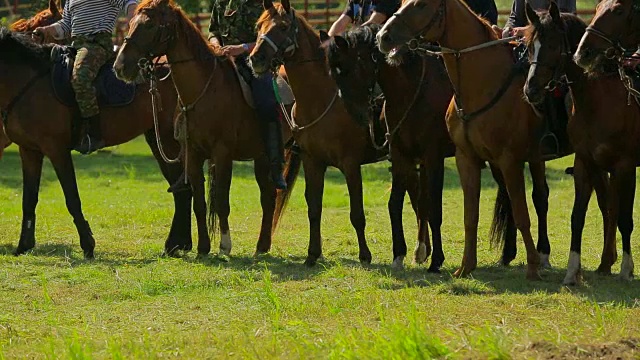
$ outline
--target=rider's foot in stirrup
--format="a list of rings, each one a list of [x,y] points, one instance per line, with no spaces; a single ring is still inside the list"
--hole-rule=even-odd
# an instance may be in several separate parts
[[[559,143],[558,140],[554,134],[550,132],[546,132],[542,137],[539,144],[540,152],[541,156],[544,161],[558,158],[560,155]]]
[[[83,137],[81,142],[73,149],[84,155],[87,155],[92,153],[105,147],[105,143],[103,139],[98,139],[88,134]]]

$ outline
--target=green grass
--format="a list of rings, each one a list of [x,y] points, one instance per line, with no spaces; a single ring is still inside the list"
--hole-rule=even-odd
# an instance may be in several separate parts
[[[85,214],[93,228],[97,240],[96,261],[83,261],[77,236],[52,168],[46,163],[38,209],[37,246],[33,253],[18,258],[11,255],[20,233],[21,179],[17,150],[10,148],[0,167],[0,358],[110,358],[117,359],[180,358],[321,358],[343,359],[472,358],[542,358],[555,354],[570,357],[613,353],[630,359],[640,330],[640,287],[638,281],[626,282],[594,274],[602,246],[601,220],[593,205],[588,214],[583,248],[584,286],[568,288],[561,286],[568,255],[570,214],[573,198],[572,178],[562,174],[571,159],[550,162],[548,177],[551,189],[549,222],[554,270],[544,271],[542,283],[525,281],[524,248],[519,241],[519,255],[510,269],[494,266],[499,255],[490,248],[487,238],[495,189],[488,172],[484,170],[479,247],[479,267],[470,279],[454,279],[450,276],[460,261],[463,244],[462,197],[453,160],[447,161],[444,201],[444,247],[447,258],[442,275],[427,274],[425,266],[408,265],[403,272],[390,271],[391,253],[390,227],[386,208],[389,186],[388,163],[363,167],[368,240],[375,259],[372,265],[362,267],[357,261],[357,241],[348,219],[348,195],[341,175],[333,169],[327,175],[324,202],[323,225],[325,260],[311,270],[302,265],[306,252],[308,228],[303,192],[304,180],[299,183],[270,254],[255,261],[252,257],[258,232],[260,211],[257,190],[249,163],[237,163],[234,169],[231,222],[234,250],[229,263],[214,258],[198,261],[193,253],[179,259],[160,258],[173,204],[148,149],[140,139],[106,153],[75,159]],[[416,227],[407,203],[404,220],[410,249],[414,247]],[[640,251],[636,241],[632,251]]]

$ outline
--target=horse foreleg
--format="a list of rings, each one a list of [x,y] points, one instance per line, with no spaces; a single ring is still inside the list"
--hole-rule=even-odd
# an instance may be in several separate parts
[[[426,164],[430,165],[427,169],[427,189],[421,189],[421,198],[426,191],[428,206],[428,217],[429,225],[431,229],[433,245],[433,253],[431,263],[428,272],[440,273],[440,269],[444,262],[445,258],[442,246],[442,237],[441,228],[443,216],[442,213],[442,204],[444,177],[444,158],[433,160],[428,160]],[[421,185],[425,182],[421,180]]]
[[[254,165],[254,172],[256,180],[260,189],[260,199],[262,211],[262,219],[261,228],[255,255],[269,252],[272,242],[273,215],[275,210],[276,202],[276,190],[273,182],[270,178],[270,165],[267,157],[263,156],[255,160]]]
[[[465,276],[471,273],[477,266],[477,236],[479,216],[479,208],[481,184],[481,169],[479,164],[458,149],[455,156],[464,198],[464,213],[465,243],[461,267],[454,273],[455,277]]]
[[[326,165],[317,162],[307,156],[303,157],[303,166],[305,177],[305,197],[308,209],[308,217],[310,228],[310,233],[308,255],[304,265],[313,266],[322,255],[321,224],[324,183],[324,177],[326,170]]]
[[[228,156],[216,156],[215,164],[215,189],[209,190],[214,192],[214,196],[209,203],[210,209],[215,206],[215,214],[217,214],[219,221],[221,237],[219,249],[221,254],[228,256],[231,252],[232,246],[232,242],[228,220],[230,212],[229,194],[230,190],[232,175],[232,159]],[[214,212],[210,210],[210,215]]]
[[[620,278],[624,280],[633,280],[634,264],[631,252],[631,234],[633,230],[633,210],[636,185],[636,180],[635,167],[622,172],[619,180],[620,188],[620,206],[618,222],[618,227],[621,234],[622,240],[623,255],[620,274]]]
[[[361,168],[359,163],[344,167],[343,172],[345,176],[349,193],[350,201],[350,217],[351,223],[355,230],[357,235],[359,248],[359,262],[368,264],[371,263],[372,256],[367,244],[365,234],[366,220],[364,212],[363,195]]]
[[[32,249],[35,245],[35,234],[36,206],[37,206],[43,159],[43,155],[40,151],[30,150],[20,147],[20,154],[22,166],[23,180],[23,190],[22,207],[23,215],[20,239],[15,254],[20,255]]]
[[[189,148],[188,162],[187,167],[188,171],[187,175],[192,188],[193,198],[193,210],[195,214],[198,233],[198,243],[197,247],[199,255],[205,255],[209,254],[211,246],[210,238],[207,225],[207,210],[205,196],[205,180],[203,171],[204,159],[200,154]],[[170,256],[174,256],[178,248],[172,248],[166,253]]]
[[[527,255],[527,279],[532,280],[540,280],[539,270],[540,262],[540,257],[535,247],[530,228],[530,219],[528,211],[525,188],[523,164],[508,159],[499,165],[503,175],[511,203],[515,225],[522,235]]]
[[[545,172],[545,163],[541,161],[528,164],[533,181],[533,186],[532,197],[534,206],[538,219],[538,237],[537,250],[540,256],[541,263],[541,267],[546,268],[550,268],[552,267],[549,260],[550,256],[550,244],[548,236],[548,218],[547,218],[549,203],[548,205],[549,189],[546,179]]]
[[[183,192],[173,193],[174,203],[174,213],[171,228],[168,236],[165,242],[165,252],[169,253],[173,249],[189,251],[192,249],[191,222],[191,205],[192,195],[190,191],[181,191]],[[158,149],[154,130],[150,130],[145,133],[145,139],[158,163],[159,167],[164,177],[171,186],[180,178],[184,170],[182,163],[168,164],[162,159]],[[168,141],[163,144],[166,146],[175,143],[171,134],[170,142]],[[171,149],[175,151],[179,149]]]
[[[83,214],[81,206],[81,202],[78,191],[76,177],[73,163],[71,155],[67,150],[62,150],[53,156],[49,156],[63,190],[66,202],[67,209],[72,216],[79,235],[81,248],[83,249],[85,259],[90,259],[94,257],[95,240],[91,229]]]
[[[403,223],[403,210],[405,194],[408,190],[412,205],[417,217],[417,200],[418,194],[417,185],[418,177],[415,172],[415,168],[410,165],[401,154],[394,154],[394,149],[392,148],[392,157],[394,160],[391,166],[392,178],[392,185],[391,192],[388,203],[388,210],[390,218],[392,234],[392,240],[393,260],[392,267],[396,269],[401,269],[407,253],[407,247],[405,239]]]

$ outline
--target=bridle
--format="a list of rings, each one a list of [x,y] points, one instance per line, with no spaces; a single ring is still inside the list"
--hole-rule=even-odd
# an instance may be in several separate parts
[[[259,38],[265,43],[269,45],[274,52],[271,62],[272,69],[276,71],[284,62],[285,57],[290,56],[298,49],[297,37],[299,29],[297,20],[294,9],[291,7],[289,14],[291,24],[287,30],[287,35],[286,35],[283,43],[278,44],[266,34],[259,35]]]
[[[444,20],[446,12],[446,0],[441,0],[437,10],[435,14],[427,24],[421,28],[415,33],[419,34],[423,34],[429,31],[434,26],[437,21],[440,26]],[[394,19],[407,29],[412,29],[403,18],[399,12],[395,12],[389,20]],[[414,39],[412,40],[418,41],[418,39]]]
[[[608,35],[592,26],[591,24],[586,28],[586,32],[594,35],[600,38],[606,42],[611,45],[611,46],[604,51],[605,57],[610,60],[618,57],[624,53],[624,49],[618,39],[614,40],[609,37]]]
[[[530,61],[530,65],[535,66],[539,66],[554,69],[554,74],[551,80],[546,85],[544,89],[550,92],[555,91],[558,87],[567,86],[571,83],[566,75],[565,66],[567,59],[571,60],[572,53],[570,47],[566,28],[566,24],[564,24],[564,30],[562,31],[563,41],[561,53],[561,60],[559,64],[551,64],[538,61]]]

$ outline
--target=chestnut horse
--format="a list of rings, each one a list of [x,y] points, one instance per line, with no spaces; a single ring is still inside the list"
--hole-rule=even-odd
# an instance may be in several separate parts
[[[38,27],[50,25],[62,18],[62,16],[56,1],[54,0],[49,0],[49,8],[41,11],[28,20],[20,19],[9,26],[10,30],[16,32],[29,33]],[[0,124],[0,158],[1,160],[5,148],[12,144],[5,133],[3,124]],[[53,41],[46,41],[52,39],[45,39],[46,42],[51,42]]]
[[[523,165],[529,161],[534,180],[541,189],[545,188],[545,167],[540,155],[538,138],[543,120],[537,116],[530,105],[524,101],[521,90],[525,80],[514,65],[511,46],[498,44],[473,51],[473,47],[497,40],[497,36],[488,23],[476,15],[461,0],[407,0],[398,12],[390,19],[377,35],[380,49],[387,53],[419,36],[426,41],[437,42],[443,47],[443,58],[455,93],[447,114],[447,124],[456,149],[456,160],[464,195],[465,248],[461,267],[455,272],[455,276],[464,276],[477,267],[477,233],[479,213],[480,181],[480,171],[484,161],[488,161],[494,170],[494,177],[502,178],[506,185],[515,223],[523,238],[527,253],[527,279],[539,279],[540,256],[534,244],[530,229],[530,221],[525,192]],[[540,221],[546,224],[546,208]]]
[[[198,227],[198,254],[210,253],[210,235],[207,230],[206,208],[203,163],[208,159],[210,163],[210,174],[209,211],[213,234],[217,215],[221,233],[220,252],[228,256],[232,246],[228,220],[230,210],[229,193],[232,177],[232,161],[254,159],[256,180],[260,188],[260,199],[263,211],[261,229],[255,254],[265,253],[270,250],[272,237],[272,223],[275,206],[276,189],[269,175],[269,165],[255,112],[245,100],[232,62],[219,59],[198,28],[190,21],[185,13],[171,0],[147,0],[139,5],[124,44],[120,49],[114,67],[118,77],[131,81],[137,76],[139,62],[150,55],[157,56],[165,55],[171,67],[175,87],[179,95],[186,128],[186,171],[193,189],[194,205]]]
[[[579,17],[569,14],[560,14],[556,2],[551,2],[549,12],[539,15],[527,5],[527,13],[531,26],[527,36],[532,63],[524,92],[531,103],[543,101],[545,93],[538,90],[566,75],[574,101],[574,113],[569,123],[568,130],[575,152],[574,177],[576,194],[572,216],[572,229],[571,250],[565,284],[577,284],[581,270],[580,259],[582,236],[588,202],[595,187],[605,226],[604,247],[598,272],[610,274],[617,257],[616,246],[616,223],[622,235],[623,257],[620,276],[624,279],[632,279],[634,266],[631,251],[631,233],[633,229],[633,208],[636,184],[635,168],[640,162],[640,109],[637,103],[627,104],[626,90],[616,73],[590,78],[571,58],[585,32],[586,25]],[[611,176],[608,180],[607,171]]]
[[[414,254],[414,262],[424,263],[432,251],[428,233],[427,220],[432,231],[433,243],[433,256],[429,271],[438,272],[444,261],[441,232],[442,216],[442,196],[444,176],[444,158],[453,156],[455,149],[447,131],[444,117],[453,93],[442,62],[434,57],[423,57],[408,53],[398,67],[390,66],[376,47],[375,37],[380,25],[368,25],[349,31],[342,36],[335,36],[330,42],[328,57],[331,73],[341,90],[347,109],[355,117],[367,118],[376,83],[379,83],[385,97],[385,117],[388,142],[392,164],[393,189],[401,189],[393,192],[402,196],[390,197],[389,210],[392,227],[394,266],[403,259],[407,251],[403,232],[402,213],[405,188],[409,192],[418,220],[418,245]],[[418,164],[420,172],[415,172]]]
[[[295,13],[288,0],[274,5],[271,0],[264,0],[265,11],[257,23],[258,39],[249,59],[256,74],[262,74],[272,70],[275,62],[284,64],[296,101],[290,120],[294,138],[302,150],[301,155],[306,181],[305,196],[308,208],[308,217],[310,225],[310,238],[308,254],[305,264],[313,266],[322,255],[321,236],[320,230],[322,210],[322,203],[325,173],[328,166],[335,166],[344,174],[350,196],[350,220],[357,234],[359,249],[359,260],[364,263],[371,263],[371,253],[367,245],[365,234],[366,219],[364,214],[361,164],[377,161],[377,154],[369,139],[368,130],[352,119],[346,109],[335,82],[329,74],[325,53],[320,47],[320,38],[304,18]],[[291,185],[287,192],[293,191]]]
[[[83,214],[70,150],[76,134],[72,125],[74,110],[63,105],[57,100],[51,89],[50,79],[51,65],[50,57],[52,45],[40,45],[33,42],[29,36],[0,29],[0,103],[3,110],[4,127],[8,138],[19,146],[23,173],[23,211],[22,230],[16,254],[21,254],[35,247],[35,210],[37,205],[43,158],[48,157],[53,165],[65,196],[67,208],[74,220],[85,257],[91,259],[94,255],[95,241],[90,227]],[[108,147],[123,143],[144,134],[159,164],[163,174],[170,184],[175,182],[181,174],[181,165],[167,165],[162,161],[156,144],[148,86],[139,86],[134,102],[126,107],[103,108],[102,130]],[[165,249],[170,255],[177,250],[189,250],[191,246],[191,232],[190,213],[191,193],[174,194],[175,211],[171,229],[165,244]],[[158,113],[161,140],[169,154],[178,155],[179,145],[173,138],[173,117],[177,96],[171,83],[161,82],[158,89],[164,100],[164,110]]]
[[[575,61],[582,67],[592,72],[602,72],[602,65],[607,63],[608,58],[623,56],[625,49],[635,50],[640,44],[640,6],[636,0],[606,0],[598,3],[595,14],[585,32],[575,54]]]

